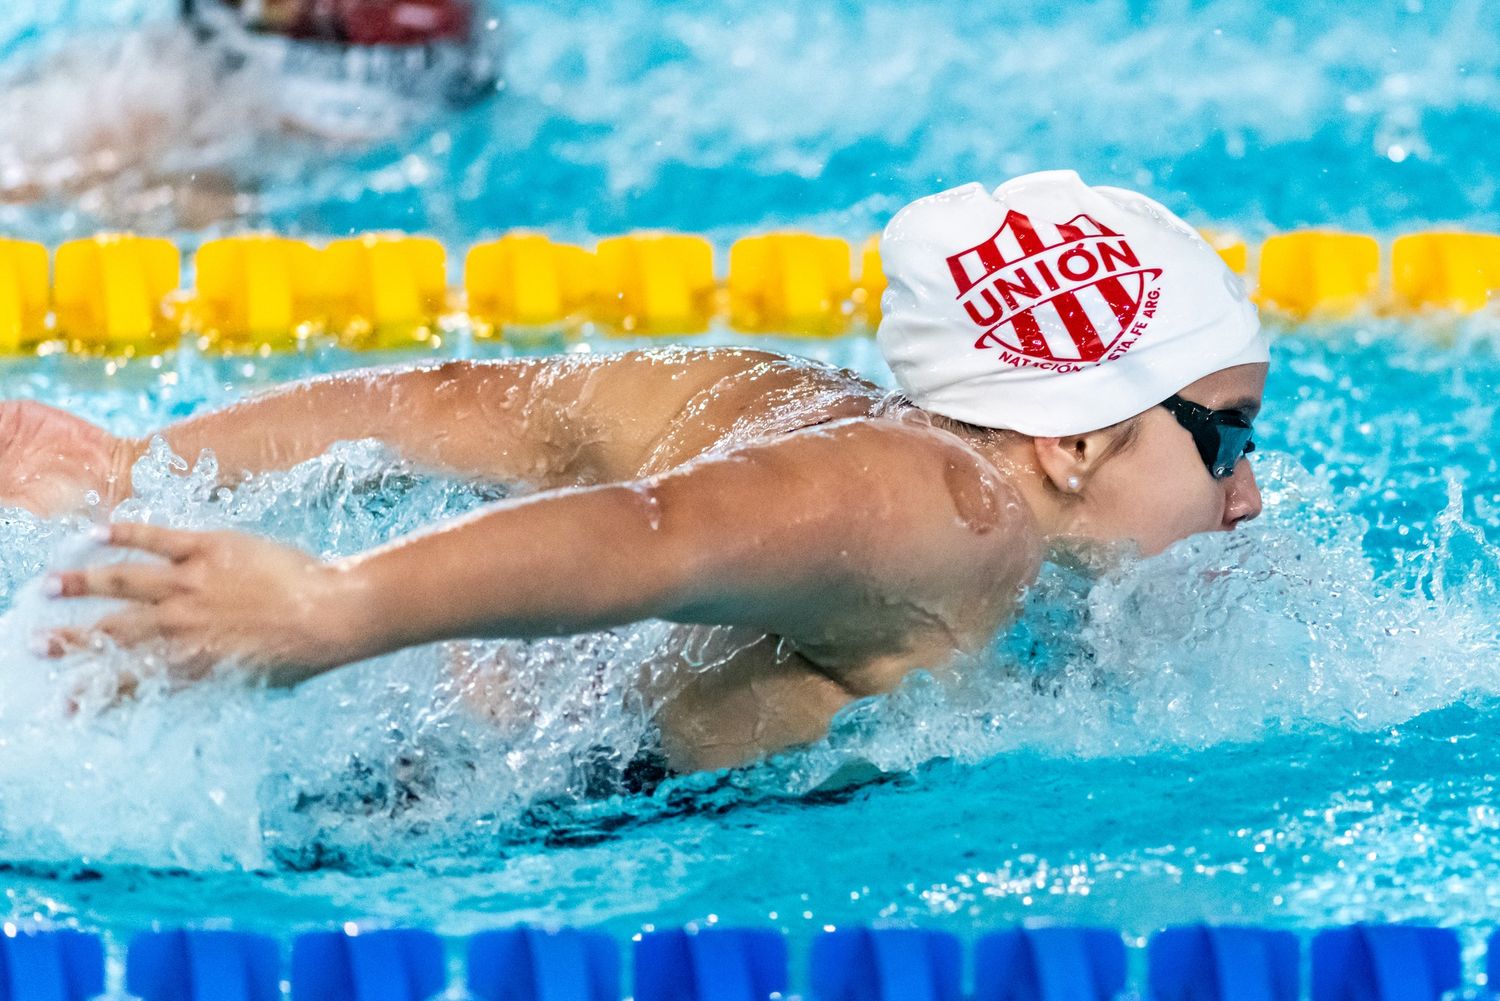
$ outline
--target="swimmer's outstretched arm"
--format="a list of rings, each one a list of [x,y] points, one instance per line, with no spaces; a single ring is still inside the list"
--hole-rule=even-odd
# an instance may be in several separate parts
[[[226,483],[237,483],[248,474],[287,467],[321,454],[336,441],[378,437],[418,467],[470,477],[529,481],[544,486],[567,481],[578,461],[583,403],[605,360],[595,358],[546,360],[532,358],[489,362],[453,362],[431,366],[357,371],[296,382],[221,409],[178,422],[158,431],[176,453],[194,461],[205,448],[213,450]],[[128,495],[131,465],[144,453],[151,437],[121,438],[64,411],[31,401],[4,401],[0,403],[0,505],[25,507],[45,516],[80,506],[90,490],[108,507]]]
[[[216,411],[185,419],[158,432],[178,454],[193,460],[204,449],[212,449],[226,478],[235,482],[247,474],[288,467],[323,453],[336,441],[379,438],[407,459],[425,468],[483,478],[548,480],[560,474],[573,456],[573,416],[571,410],[592,370],[588,363],[529,358],[489,362],[450,362],[436,365],[356,371],[298,381]],[[145,449],[147,438],[133,441],[127,451],[131,462]]]
[[[96,626],[122,644],[154,643],[183,678],[199,677],[220,661],[232,661],[273,684],[292,684],[337,666],[412,645],[463,637],[531,637],[573,633],[656,617],[683,622],[750,625],[790,639],[832,674],[901,650],[916,631],[933,629],[960,573],[969,583],[978,572],[995,594],[1013,593],[1038,559],[1023,513],[1002,504],[977,505],[994,516],[978,520],[954,507],[955,476],[982,491],[994,472],[957,441],[926,428],[839,422],[694,462],[662,475],[631,483],[561,490],[506,502],[356,557],[329,563],[256,537],[234,533],[198,533],[122,523],[109,527],[113,544],[154,552],[167,562],[119,564],[60,574],[54,586],[61,597],[93,595],[125,599],[129,604]],[[54,634],[50,650],[58,655],[81,637]]]
[[[672,379],[684,366],[661,364],[662,358],[648,353],[637,356],[576,356],[469,362],[351,372],[293,383],[214,412],[191,417],[159,431],[176,453],[193,460],[205,449],[213,449],[226,482],[237,482],[246,474],[287,467],[317,455],[338,440],[379,438],[420,468],[482,479],[523,480],[542,487],[621,478],[642,436],[677,412],[692,380]],[[149,438],[123,439],[61,410],[30,401],[4,401],[0,403],[0,502],[50,514],[79,506],[90,490],[108,505],[128,495],[130,467],[145,450]]]

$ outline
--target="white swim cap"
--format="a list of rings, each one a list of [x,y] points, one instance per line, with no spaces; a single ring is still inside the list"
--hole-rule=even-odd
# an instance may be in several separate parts
[[[917,200],[897,213],[883,233],[879,254],[889,282],[877,336],[882,353],[905,393],[921,408],[965,422],[1040,436],[1060,436],[1097,430],[1145,411],[1200,378],[1230,366],[1268,360],[1268,345],[1243,285],[1195,230],[1155,201],[1121,188],[1088,186],[1070,169],[1020,175],[990,193],[974,182]]]

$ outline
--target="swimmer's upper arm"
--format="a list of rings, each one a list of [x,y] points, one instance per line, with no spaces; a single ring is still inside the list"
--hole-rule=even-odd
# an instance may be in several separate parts
[[[900,646],[912,629],[930,624],[932,608],[969,586],[992,584],[996,578],[1020,572],[1030,548],[1017,544],[1018,520],[1005,511],[1006,489],[991,466],[957,440],[925,428],[854,420],[838,422],[695,462],[645,483],[658,509],[665,558],[680,565],[679,593],[669,596],[666,617],[682,621],[752,625],[780,635],[813,640],[857,624],[870,646]]]
[[[341,606],[352,657],[365,657],[419,643],[453,638],[562,636],[651,618],[751,627],[792,640],[801,651],[827,650],[822,666],[847,653],[851,661],[906,652],[914,635],[944,630],[947,610],[1013,592],[1035,551],[994,470],[960,442],[933,430],[858,419],[830,423],[699,459],[647,479],[514,498],[339,563],[348,601]]]

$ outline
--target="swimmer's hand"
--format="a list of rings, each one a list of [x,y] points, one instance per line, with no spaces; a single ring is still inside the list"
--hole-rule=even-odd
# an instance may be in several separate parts
[[[342,570],[298,550],[251,535],[234,532],[198,532],[122,523],[100,528],[108,544],[154,554],[163,560],[118,563],[57,573],[48,580],[48,591],[57,598],[99,597],[123,600],[126,604],[88,629],[56,629],[39,638],[43,654],[58,658],[104,635],[124,648],[146,648],[162,659],[175,682],[189,683],[205,677],[222,662],[274,686],[288,686],[349,660],[354,638],[338,625],[348,618],[336,609],[346,607],[351,596]]]
[[[69,413],[32,401],[0,401],[0,506],[22,507],[42,516],[51,516],[82,508],[91,492],[98,496],[96,502],[111,506],[128,486],[128,465],[134,454],[132,443]]]

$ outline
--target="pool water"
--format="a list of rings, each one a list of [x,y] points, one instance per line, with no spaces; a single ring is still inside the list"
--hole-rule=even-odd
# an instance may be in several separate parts
[[[908,200],[952,184],[1068,165],[1093,182],[1135,186],[1195,222],[1217,222],[1251,230],[1328,224],[1385,231],[1442,223],[1493,230],[1500,225],[1500,162],[1487,138],[1500,128],[1500,25],[1486,0],[1403,0],[1358,11],[1331,0],[1109,0],[1084,5],[1050,1],[980,10],[962,0],[813,0],[804,4],[740,0],[487,0],[506,40],[506,87],[496,100],[362,143],[274,128],[282,91],[250,81],[214,86],[215,55],[169,27],[179,0],[31,0],[0,9],[0,82],[15,99],[0,106],[0,227],[50,240],[120,225],[197,237],[256,225],[320,235],[386,227],[431,232],[458,243],[515,226],[541,226],[557,237],[580,240],[639,227],[676,227],[730,239],[750,230],[791,224],[863,239]],[[53,198],[17,197],[28,177],[66,177]],[[204,207],[231,182],[241,196],[213,211]],[[113,174],[95,161],[112,140],[120,162]]]
[[[1500,371],[1492,313],[1465,320],[1372,318],[1278,329],[1256,466],[1267,501],[1264,517],[1232,535],[1199,538],[1090,582],[1050,567],[1020,620],[950,688],[918,675],[893,696],[850,707],[825,742],[746,770],[674,779],[651,795],[609,794],[609,780],[645,731],[639,711],[606,693],[662,645],[705,643],[705,636],[655,623],[565,640],[475,645],[462,653],[481,665],[509,660],[538,723],[510,733],[479,725],[458,710],[451,650],[412,650],[274,694],[219,682],[107,709],[97,680],[128,657],[108,650],[49,667],[23,652],[37,627],[98,614],[45,602],[35,584],[42,568],[90,557],[75,524],[1,511],[0,877],[8,918],[64,921],[123,934],[148,923],[217,919],[280,931],[354,920],[424,924],[454,935],[522,920],[600,925],[625,936],[646,924],[751,923],[784,928],[799,946],[827,924],[890,921],[971,932],[1035,918],[1118,925],[1135,937],[1171,921],[1236,920],[1303,928],[1358,919],[1430,919],[1478,933],[1500,923],[1500,737],[1499,475],[1491,448]],[[285,135],[213,147],[247,191],[231,218],[187,227],[139,171],[0,207],[8,231],[50,240],[124,217],[184,243],[250,223],[321,235],[389,225],[435,232],[453,245],[520,223],[579,239],[648,223],[708,231],[717,241],[789,222],[860,237],[907,198],[956,181],[1069,163],[1090,179],[1133,184],[1191,215],[1253,231],[1317,221],[1390,233],[1442,221],[1496,227],[1496,65],[1500,28],[1479,3],[1411,4],[1351,20],[1328,4],[1269,14],[1246,2],[1047,5],[1009,20],[955,3],[751,5],[616,0],[589,8],[539,2],[508,4],[511,85],[492,104],[423,124],[415,134],[334,151]],[[423,479],[373,443],[349,443],[295,470],[219,492],[203,457],[146,456],[122,517],[255,529],[327,554],[351,552],[518,489]],[[4,362],[0,397],[39,397],[133,434],[295,376],[390,359],[322,349],[273,359],[212,359],[189,351],[123,366],[59,357]],[[23,85],[67,111],[100,80],[133,80],[156,101],[177,68],[150,62],[115,33],[93,80],[46,75],[85,31],[123,25],[127,40],[158,37],[162,5],[138,0],[0,21],[0,51]],[[887,377],[868,338],[759,341]],[[0,134],[0,166],[22,172],[68,142],[24,146],[13,121]],[[566,347],[474,344],[459,336],[444,351],[471,357]],[[175,120],[167,107],[162,141],[180,145],[214,122]],[[884,777],[835,792],[823,787],[858,764]],[[590,337],[568,349],[610,350],[639,343]]]
[[[1117,924],[1139,934],[1165,922],[1209,917],[1306,926],[1356,918],[1424,917],[1482,927],[1500,916],[1486,872],[1500,861],[1500,814],[1491,802],[1500,675],[1495,624],[1500,479],[1486,447],[1500,362],[1481,330],[1438,348],[1435,329],[1373,322],[1279,336],[1257,466],[1267,501],[1263,518],[1232,535],[1199,538],[1092,583],[1050,568],[1022,620],[951,690],[919,676],[894,696],[851,707],[825,743],[740,772],[675,779],[652,795],[598,795],[598,758],[634,748],[644,721],[585,680],[627,677],[650,650],[675,640],[661,623],[564,640],[475,645],[513,660],[540,720],[530,732],[499,734],[458,711],[442,650],[416,650],[327,676],[289,694],[248,691],[228,681],[107,710],[86,685],[125,655],[102,652],[50,668],[20,652],[35,627],[98,613],[59,608],[38,595],[33,575],[44,565],[83,555],[67,527],[11,511],[0,521],[9,608],[0,623],[10,681],[0,711],[0,834],[11,917],[39,915],[114,929],[214,915],[283,927],[356,918],[420,922],[457,934],[517,919],[601,923],[626,934],[649,922],[768,922],[802,937],[827,924],[880,919],[976,930],[1031,916]],[[123,515],[194,526],[243,525],[328,553],[349,552],[500,495],[504,489],[421,479],[373,443],[356,443],[228,494],[165,451],[142,459]],[[133,433],[262,381],[258,363],[191,355],[86,379],[101,363],[47,359],[10,365],[6,395],[38,394]],[[871,762],[889,777],[845,792],[814,792],[850,762]],[[810,346],[879,377],[868,340],[849,339]],[[271,367],[333,370],[363,359],[332,352]],[[59,705],[83,685],[84,713],[69,719]]]

